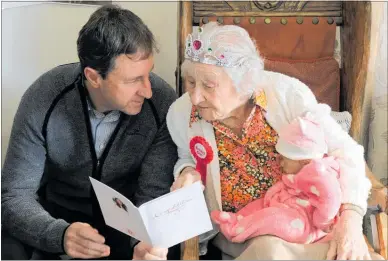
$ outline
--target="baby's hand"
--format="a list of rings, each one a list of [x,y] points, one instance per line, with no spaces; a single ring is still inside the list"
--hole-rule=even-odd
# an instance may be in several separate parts
[[[219,224],[229,223],[230,218],[231,220],[231,215],[232,213],[225,212],[216,210],[211,212],[211,217],[214,223]]]
[[[217,224],[221,225],[222,224],[228,224],[232,226],[234,226],[242,217],[243,216],[230,212],[219,211],[215,210],[217,211],[212,211],[211,216],[212,220]]]
[[[238,227],[238,222],[244,217],[231,212],[216,211],[212,211],[211,213],[211,217],[214,222],[219,225],[219,228],[222,234],[229,240],[230,240],[243,231],[240,231],[241,228],[235,228]]]

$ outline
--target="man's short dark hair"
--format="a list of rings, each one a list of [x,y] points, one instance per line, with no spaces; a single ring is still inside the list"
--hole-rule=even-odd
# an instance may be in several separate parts
[[[116,57],[123,54],[131,55],[136,54],[140,54],[139,59],[146,59],[156,50],[156,46],[153,34],[140,18],[132,12],[115,5],[105,5],[94,12],[79,33],[77,44],[78,56],[83,70],[86,66],[95,69],[105,79],[108,74],[114,67],[114,62]]]

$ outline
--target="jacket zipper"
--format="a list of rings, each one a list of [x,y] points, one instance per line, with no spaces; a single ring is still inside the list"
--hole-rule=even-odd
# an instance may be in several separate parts
[[[122,113],[120,115],[119,121],[109,140],[102,154],[101,155],[100,159],[97,158],[97,154],[94,145],[89,114],[88,110],[87,101],[87,90],[83,83],[82,75],[76,83],[79,91],[82,104],[82,108],[84,113],[84,117],[87,129],[87,135],[89,142],[90,151],[92,159],[93,165],[92,177],[97,180],[101,181],[101,171],[103,163],[117,134],[123,120]]]
[[[93,164],[92,177],[100,181],[102,174],[102,167],[105,159],[120,128],[124,118],[122,114],[120,114],[120,118],[118,123],[109,140],[100,158],[98,160],[94,145],[89,114],[87,104],[87,100],[86,88],[83,83],[81,75],[77,85],[81,99],[85,122],[87,130],[87,135],[89,142],[89,146]],[[93,225],[105,238],[107,241],[106,232],[106,227],[104,218],[101,212],[98,200],[94,192],[93,188],[90,188],[90,194],[92,209],[92,213],[94,221]]]

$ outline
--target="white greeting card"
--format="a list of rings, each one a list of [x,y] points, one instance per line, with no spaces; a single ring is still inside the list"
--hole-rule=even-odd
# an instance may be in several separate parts
[[[182,188],[150,201],[137,208],[132,202],[110,187],[90,177],[90,179],[94,190],[97,196],[103,216],[107,225],[113,228],[144,242],[156,247],[162,247],[167,248],[208,231],[212,229],[212,225],[204,197],[200,182],[197,182],[190,186]]]

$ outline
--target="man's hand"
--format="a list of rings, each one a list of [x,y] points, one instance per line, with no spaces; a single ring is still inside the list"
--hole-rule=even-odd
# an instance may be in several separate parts
[[[67,255],[73,258],[90,259],[104,257],[110,255],[110,247],[104,244],[105,238],[99,234],[97,230],[90,226],[89,224],[77,222],[70,225],[67,229],[65,233],[64,240],[64,249]]]
[[[133,260],[167,260],[167,257],[168,249],[164,248],[159,248],[153,247],[144,242],[140,242],[134,247]]]
[[[201,181],[201,178],[200,173],[193,168],[191,167],[186,167],[181,173],[178,178],[177,178],[173,184],[170,189],[172,191],[188,186],[198,181]],[[202,186],[204,190],[204,186],[202,184]]]

